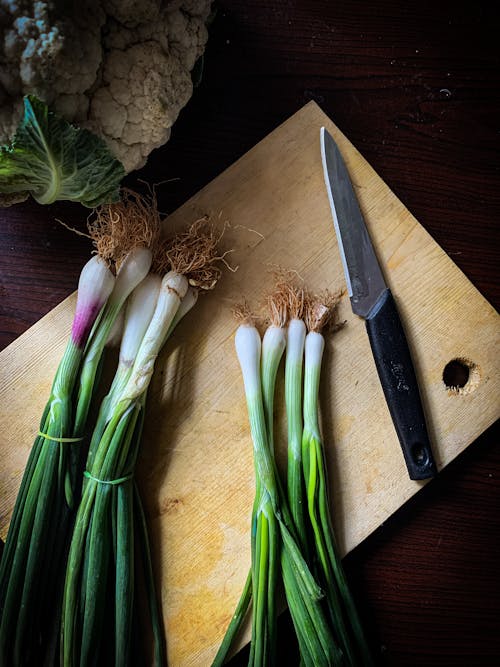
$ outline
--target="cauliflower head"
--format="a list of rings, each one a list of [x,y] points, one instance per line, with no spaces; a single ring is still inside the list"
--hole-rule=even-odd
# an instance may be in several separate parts
[[[211,6],[211,0],[143,0],[139,3],[125,0],[89,0],[77,3],[62,3],[57,1],[0,0],[0,144],[7,143],[15,133],[23,110],[23,97],[29,93],[35,95],[67,120],[91,131],[101,137],[128,172],[142,167],[151,151],[169,140],[172,125],[192,95],[193,88],[191,74],[194,65],[204,51],[208,36],[206,25]]]

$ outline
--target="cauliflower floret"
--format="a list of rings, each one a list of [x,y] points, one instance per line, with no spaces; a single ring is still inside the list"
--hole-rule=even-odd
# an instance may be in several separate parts
[[[13,135],[22,113],[22,99],[25,94],[34,94],[68,120],[93,131],[104,139],[114,154],[122,161],[127,173],[144,165],[151,150],[160,146],[169,139],[172,125],[192,94],[191,69],[204,50],[208,35],[205,24],[211,7],[211,0],[145,0],[141,3],[119,0],[93,0],[65,5],[54,1],[0,0],[0,143],[7,143]]]
[[[3,144],[11,137],[13,127],[17,126],[21,108],[20,99],[29,92],[38,96],[56,111],[71,121],[81,121],[87,117],[89,102],[84,94],[95,82],[102,59],[101,30],[106,18],[98,2],[75,3],[77,10],[69,17],[59,15],[53,2],[21,2],[17,4],[0,0],[5,15],[0,23],[0,59],[2,74],[0,83],[8,97],[2,104],[2,108],[9,104],[16,110],[16,119],[0,126],[0,140]],[[59,105],[61,95],[65,101]],[[10,23],[5,19],[10,17]]]

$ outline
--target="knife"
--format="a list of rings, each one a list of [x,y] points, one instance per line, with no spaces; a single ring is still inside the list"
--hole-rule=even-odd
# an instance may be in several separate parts
[[[393,296],[385,281],[372,244],[344,161],[337,145],[325,128],[320,129],[321,151],[325,181],[353,312],[364,319],[379,378],[403,453],[410,479],[421,480],[433,477],[437,472],[429,438],[417,380],[408,345]]]

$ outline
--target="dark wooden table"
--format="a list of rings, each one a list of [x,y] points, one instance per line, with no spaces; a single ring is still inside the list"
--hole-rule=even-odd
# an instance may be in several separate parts
[[[133,187],[139,177],[151,182],[178,179],[160,189],[160,205],[167,213],[178,206],[308,101],[315,100],[356,146],[422,224],[491,303],[498,308],[500,297],[498,277],[500,201],[500,25],[489,2],[440,0],[404,3],[394,0],[372,2],[273,0],[251,2],[218,2],[218,13],[212,26],[202,82],[176,124],[170,143],[152,155],[146,168],[126,180]],[[373,652],[381,665],[438,665],[475,667],[500,664],[500,457],[497,427],[493,427],[344,560],[367,629]],[[89,248],[85,239],[66,233],[54,219],[60,217],[84,228],[85,210],[65,203],[43,208],[29,202],[0,212],[0,347],[6,346],[72,291]],[[285,614],[281,622],[283,645],[289,645],[290,624]],[[244,655],[236,658],[234,665],[244,664]],[[284,655],[281,664],[293,664]]]

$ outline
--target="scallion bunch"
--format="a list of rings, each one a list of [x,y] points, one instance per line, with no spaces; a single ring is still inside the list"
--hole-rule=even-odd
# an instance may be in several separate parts
[[[102,258],[95,256],[83,268],[79,279],[77,303],[70,337],[55,376],[50,395],[41,419],[39,431],[30,453],[13,512],[0,567],[0,664],[7,665],[36,664],[38,657],[51,644],[58,617],[57,596],[61,589],[58,583],[58,570],[63,566],[69,526],[74,509],[79,479],[75,464],[74,449],[81,446],[81,438],[75,435],[73,398],[89,333],[99,316],[113,289],[115,278]],[[35,641],[25,641],[29,632]]]
[[[213,664],[217,667],[223,664],[252,601],[252,631],[249,665],[271,665],[276,663],[276,594],[281,580],[297,637],[302,664],[312,667],[336,665],[372,665],[371,659],[342,566],[333,532],[324,453],[319,424],[319,386],[324,339],[320,331],[333,316],[337,300],[328,297],[324,303],[296,287],[288,277],[280,274],[275,292],[268,300],[272,322],[261,341],[257,329],[247,320],[236,331],[236,347],[243,375],[255,459],[256,493],[252,517],[251,570],[235,612]],[[285,404],[287,420],[287,471],[285,484],[280,480],[274,457],[274,393],[278,368],[285,349]]]
[[[140,447],[148,389],[160,351],[179,320],[195,305],[199,288],[211,289],[218,280],[216,237],[199,223],[186,232],[177,236],[157,250],[154,269],[167,265],[171,268],[162,278],[155,274],[148,275],[130,296],[126,312],[118,365],[109,390],[102,402],[92,436],[84,473],[83,489],[71,541],[65,579],[61,632],[61,663],[67,667],[100,663],[122,666],[138,664],[132,637],[140,638],[137,579],[145,583],[153,643],[153,665],[165,665],[165,649],[162,622],[152,573],[150,551],[142,506],[134,475]]]
[[[251,576],[247,581],[238,606],[213,664],[217,666],[223,664],[243,619],[248,605],[252,600],[252,635],[250,649],[249,665],[259,666],[275,664],[277,652],[276,619],[276,599],[279,581],[283,585],[305,665],[316,666],[340,665],[341,656],[329,627],[322,603],[323,594],[316,582],[304,557],[277,469],[273,449],[273,410],[276,375],[286,342],[286,332],[279,322],[270,325],[262,341],[258,331],[246,313],[246,318],[237,330],[235,338],[236,350],[243,377],[254,454],[256,485],[256,491],[252,515],[251,544]]]
[[[83,269],[79,284],[77,305],[70,339],[59,366],[19,490],[0,566],[0,664],[17,667],[45,665],[65,664],[92,665],[99,659],[119,665],[138,664],[129,634],[138,614],[133,591],[136,572],[146,588],[156,664],[164,664],[163,624],[156,597],[145,518],[133,474],[140,445],[147,392],[157,354],[180,318],[195,304],[199,289],[213,289],[220,275],[217,237],[204,219],[167,242],[160,235],[160,218],[155,201],[125,190],[121,202],[96,209],[89,223],[89,233],[98,253]],[[96,399],[105,393],[101,369],[112,338],[122,337],[120,357],[113,382],[100,406]],[[155,270],[166,276],[162,280],[149,272],[154,258]],[[123,336],[119,325],[126,307],[127,311]]]
[[[64,570],[70,533],[80,494],[82,466],[86,449],[85,433],[91,400],[97,388],[98,372],[109,336],[117,317],[129,294],[149,271],[153,254],[147,248],[137,247],[124,254],[115,277],[108,267],[109,262],[98,255],[89,260],[81,272],[76,308],[70,338],[56,374],[49,399],[41,420],[39,432],[31,451],[17,498],[0,567],[0,665],[39,665],[43,655],[49,663],[56,652]]]

